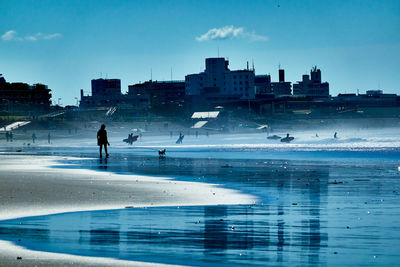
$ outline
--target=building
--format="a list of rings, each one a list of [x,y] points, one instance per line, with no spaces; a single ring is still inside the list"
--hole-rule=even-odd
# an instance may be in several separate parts
[[[48,86],[40,83],[30,85],[26,83],[10,83],[6,82],[5,78],[0,73],[0,103],[2,107],[2,110],[7,110],[12,112],[21,110],[42,111],[47,111],[50,109],[51,101],[51,91]]]
[[[190,74],[185,77],[185,93],[189,96],[202,96],[207,98],[217,100],[215,102],[236,99],[246,100],[255,98],[255,87],[254,82],[255,78],[254,69],[252,71],[248,69],[231,71],[228,67],[229,61],[224,58],[208,58],[204,61],[206,66],[204,72],[197,74]]]
[[[82,107],[111,106],[115,106],[123,103],[127,100],[125,96],[121,93],[121,83],[120,79],[104,79],[95,79],[91,80],[91,96],[84,96],[82,89],[81,92],[81,99],[80,106]]]
[[[110,99],[117,98],[121,95],[121,83],[120,79],[93,79],[92,81],[91,79],[92,95],[93,97]]]
[[[255,78],[255,82],[254,80],[256,95],[272,94],[271,93],[271,76],[269,75],[256,75]]]
[[[295,95],[311,97],[329,97],[329,83],[327,82],[322,82],[321,77],[321,71],[316,66],[311,69],[311,80],[309,75],[306,75],[306,74],[302,76],[302,81],[297,82],[293,86],[293,94]]]
[[[291,95],[292,91],[291,86],[291,82],[285,82],[285,73],[284,69],[279,69],[279,82],[272,82],[270,86],[271,88],[271,93],[272,93],[277,96],[287,95]]]
[[[128,95],[129,99],[134,101],[142,106],[147,106],[153,108],[161,108],[167,106],[179,106],[183,104],[185,96],[185,81],[154,81],[150,80],[150,81],[129,86]]]

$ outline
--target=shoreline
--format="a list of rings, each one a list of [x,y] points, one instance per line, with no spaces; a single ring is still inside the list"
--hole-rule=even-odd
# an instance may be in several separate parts
[[[123,209],[127,207],[177,206],[248,204],[254,203],[255,197],[241,193],[236,190],[222,188],[215,184],[208,184],[200,182],[192,182],[178,181],[165,177],[156,177],[141,175],[130,175],[81,169],[71,169],[51,168],[52,165],[61,165],[56,160],[69,158],[54,156],[36,156],[20,154],[0,154],[0,181],[2,185],[0,189],[0,220],[14,219],[18,218],[70,212],[117,209]],[[70,265],[75,264],[88,266],[95,265],[112,265],[117,263],[104,260],[88,260],[88,257],[33,251],[22,248],[18,252],[23,260],[17,260],[11,248],[18,245],[10,244],[6,245],[6,241],[0,241],[4,246],[0,246],[0,263],[8,266],[17,265]],[[141,263],[115,260],[119,265],[144,265]]]

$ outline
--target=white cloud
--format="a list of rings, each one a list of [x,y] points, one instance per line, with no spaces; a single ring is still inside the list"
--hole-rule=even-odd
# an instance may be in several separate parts
[[[13,30],[8,30],[10,31],[5,32],[1,37],[2,40],[7,41],[21,40],[21,38],[19,37],[17,37],[17,32]]]
[[[43,39],[48,40],[61,37],[61,34],[59,33],[52,33],[54,34],[43,35]]]
[[[204,34],[198,37],[196,37],[196,40],[200,42],[212,40],[216,40],[237,39],[241,38],[243,39],[247,39],[250,41],[266,41],[268,38],[265,36],[259,35],[254,32],[249,32],[245,31],[244,27],[235,27],[231,25],[232,26],[226,26],[219,28],[213,28],[209,30]]]
[[[28,35],[23,38],[19,37],[16,31],[12,30],[11,30],[9,31],[8,31],[1,36],[1,39],[4,41],[22,41],[24,40],[29,41],[48,40],[57,38],[61,37],[61,34],[57,33],[49,34],[37,33],[33,35]]]

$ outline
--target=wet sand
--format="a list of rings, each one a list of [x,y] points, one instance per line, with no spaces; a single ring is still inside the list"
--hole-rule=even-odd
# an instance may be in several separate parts
[[[224,189],[212,184],[177,181],[167,178],[138,175],[123,175],[106,172],[101,172],[89,170],[52,168],[50,167],[59,163],[60,157],[55,157],[20,155],[8,155],[2,154],[0,158],[0,220],[31,216],[77,211],[115,209],[130,207],[157,206],[176,206],[244,204],[252,203],[256,200],[251,195],[245,195],[233,190]],[[115,264],[111,260],[99,261],[83,257],[37,252],[20,249],[18,253],[24,260],[17,260],[10,246],[0,245],[0,264],[9,266],[22,264],[31,265],[37,264],[54,266],[56,262],[60,265],[68,264],[83,265]],[[122,261],[116,265],[126,265]]]

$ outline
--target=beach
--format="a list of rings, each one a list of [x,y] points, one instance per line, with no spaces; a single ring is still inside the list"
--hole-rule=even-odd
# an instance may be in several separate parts
[[[290,145],[282,145],[280,141],[266,139],[266,134],[225,134],[208,136],[186,136],[182,145],[174,145],[175,139],[165,136],[145,136],[132,146],[124,145],[119,137],[112,137],[111,158],[98,158],[97,147],[93,141],[76,139],[68,147],[62,146],[63,141],[55,139],[53,144],[18,145],[3,147],[0,156],[1,199],[0,216],[1,264],[52,265],[56,264],[93,265],[164,264],[198,266],[263,266],[375,265],[386,266],[398,263],[400,184],[398,137],[396,129],[386,129],[369,133],[358,131],[356,139],[353,132],[341,132],[339,138],[334,139],[329,132],[320,132],[318,139],[310,132],[294,132],[295,139]],[[167,147],[167,156],[159,159],[157,152],[159,147]]]
[[[225,189],[211,184],[177,181],[166,178],[137,175],[126,175],[88,170],[74,169],[50,168],[57,163],[54,161],[69,158],[25,155],[8,155],[2,154],[0,162],[0,194],[1,198],[0,205],[0,220],[12,219],[16,218],[68,212],[98,210],[119,209],[150,206],[166,206],[247,204],[255,202],[255,198],[249,195],[242,194],[234,190]],[[100,262],[105,265],[116,265],[137,264],[134,262],[118,262],[110,260],[90,260],[86,257],[83,257],[36,252],[20,249],[11,249],[10,244],[3,242],[0,249],[0,265],[50,265],[98,265]],[[17,260],[17,256],[21,256],[23,260]]]

